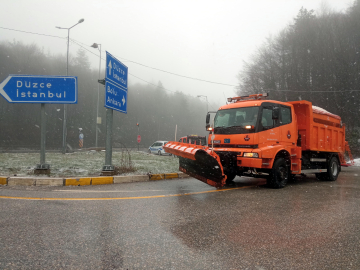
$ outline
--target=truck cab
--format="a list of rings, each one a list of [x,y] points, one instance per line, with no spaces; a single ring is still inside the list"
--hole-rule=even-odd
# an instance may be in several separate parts
[[[262,95],[257,95],[253,98],[236,98],[230,100],[235,102],[220,107],[215,116],[212,126],[207,121],[207,128],[214,135],[209,137],[208,143],[219,156],[224,168],[224,172],[227,176],[227,182],[230,183],[236,175],[259,173],[269,173],[269,169],[273,166],[274,158],[280,151],[279,156],[284,156],[284,160],[288,163],[286,166],[290,166],[289,155],[281,151],[281,149],[288,148],[292,148],[297,145],[298,138],[297,121],[294,108],[291,104],[272,100],[264,100]]]

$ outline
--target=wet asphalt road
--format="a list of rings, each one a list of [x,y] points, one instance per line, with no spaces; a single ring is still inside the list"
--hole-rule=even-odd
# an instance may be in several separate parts
[[[0,187],[0,265],[0,269],[360,269],[360,167],[344,168],[336,182],[320,182],[311,175],[307,178],[301,179],[279,191],[263,187],[264,179],[237,178],[235,189],[220,191],[192,178],[174,180],[102,186],[72,187]],[[52,200],[27,200],[26,197],[37,198],[56,198]],[[82,200],[64,200],[64,198],[82,198]],[[17,199],[8,199],[1,196],[17,197]]]

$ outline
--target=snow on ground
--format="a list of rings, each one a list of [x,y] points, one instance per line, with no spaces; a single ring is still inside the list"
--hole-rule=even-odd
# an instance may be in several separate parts
[[[358,159],[354,159],[355,165],[356,166],[360,166],[360,158],[356,158]]]
[[[105,152],[88,151],[84,152],[79,152],[69,153],[64,155],[60,153],[46,153],[46,163],[50,164],[51,174],[52,177],[93,176],[98,176],[105,162]],[[138,151],[131,151],[130,155],[132,163],[136,170],[135,172],[125,174],[128,175],[132,174],[135,175],[151,173],[153,174],[160,173],[167,173],[178,172],[178,158],[171,156],[159,156]],[[32,175],[35,167],[40,161],[40,153],[0,153],[0,175],[7,176],[25,176]],[[115,167],[120,165],[120,161],[124,156],[126,152],[113,152],[112,163]]]

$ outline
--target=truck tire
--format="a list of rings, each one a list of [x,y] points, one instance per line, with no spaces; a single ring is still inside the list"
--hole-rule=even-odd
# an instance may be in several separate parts
[[[320,173],[316,174],[316,176],[319,180],[326,181],[336,181],[340,171],[339,166],[339,162],[337,158],[333,156],[330,160],[327,165],[327,172],[325,173]]]
[[[233,181],[236,176],[236,174],[232,173],[230,174],[226,174],[227,178],[226,181],[226,185],[233,185],[234,183]]]
[[[290,172],[289,168],[286,164],[286,162],[284,158],[280,158],[276,159],[270,172],[269,177],[267,180],[267,184],[269,187],[277,189],[285,187],[288,181],[290,176]]]

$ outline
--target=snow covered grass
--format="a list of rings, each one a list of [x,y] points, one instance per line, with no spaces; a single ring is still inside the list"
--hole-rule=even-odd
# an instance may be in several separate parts
[[[63,155],[60,153],[46,153],[46,163],[50,164],[51,174],[50,176],[55,177],[90,176],[98,176],[105,162],[105,152],[88,151],[84,152],[76,152]],[[178,158],[171,156],[159,156],[138,151],[131,151],[130,154],[132,163],[135,169],[135,171],[131,173],[127,173],[127,175],[131,174],[164,173],[178,172]],[[0,153],[0,175],[9,176],[17,175],[18,176],[23,176],[32,175],[35,167],[40,161],[40,153]],[[112,159],[112,164],[115,166],[119,166],[126,152],[113,152]]]

